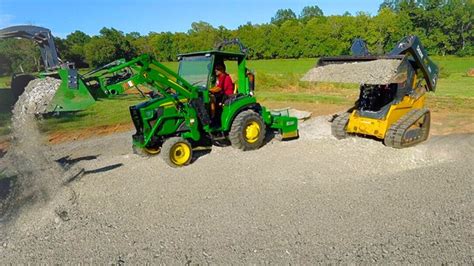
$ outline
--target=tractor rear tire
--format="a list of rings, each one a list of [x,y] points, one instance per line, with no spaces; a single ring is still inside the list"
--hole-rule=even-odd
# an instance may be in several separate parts
[[[251,110],[247,110],[238,114],[234,120],[232,124],[231,129],[229,133],[229,139],[233,147],[245,151],[259,149],[262,145],[265,137],[266,130],[266,126],[261,116],[257,113]]]
[[[192,160],[193,152],[191,144],[185,139],[181,137],[171,137],[165,141],[162,147],[161,151],[161,155],[164,161],[170,166],[175,168],[184,166],[189,164]]]

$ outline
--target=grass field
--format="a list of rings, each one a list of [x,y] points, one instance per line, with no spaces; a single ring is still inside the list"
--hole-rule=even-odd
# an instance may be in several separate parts
[[[5,89],[10,87],[11,77],[9,76],[2,76],[4,77],[0,77],[0,89]]]
[[[315,65],[317,59],[305,59],[293,60],[267,60],[249,61],[248,66],[256,72],[256,93],[258,100],[264,103],[278,103],[289,106],[300,103],[311,104],[327,104],[345,106],[349,107],[358,97],[358,86],[353,84],[311,83],[299,81],[302,75]],[[461,58],[448,56],[449,57],[433,57],[434,61],[440,66],[441,73],[436,92],[428,94],[428,104],[430,108],[453,111],[460,110],[469,112],[474,110],[474,77],[468,77],[467,73],[470,68],[474,68],[474,57]],[[130,123],[130,119],[128,111],[129,106],[144,100],[141,96],[131,95],[109,100],[101,100],[88,110],[77,114],[56,118],[49,118],[42,122],[41,128],[47,132],[68,132],[87,128]],[[0,117],[0,136],[8,131],[9,114],[3,113]],[[7,85],[10,81],[10,77],[0,77],[0,88]],[[169,62],[164,64],[176,71],[178,66],[176,62]],[[228,64],[228,72],[232,74],[237,72],[235,66]]]

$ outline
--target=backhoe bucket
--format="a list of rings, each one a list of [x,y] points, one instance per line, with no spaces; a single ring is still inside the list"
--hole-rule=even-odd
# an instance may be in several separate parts
[[[83,82],[79,77],[76,70],[72,69],[59,69],[58,73],[62,82],[53,99],[47,109],[47,112],[72,112],[84,110],[91,106],[96,101],[87,88]]]

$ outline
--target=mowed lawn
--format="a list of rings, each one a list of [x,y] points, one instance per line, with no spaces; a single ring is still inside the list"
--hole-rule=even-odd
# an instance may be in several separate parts
[[[358,98],[358,84],[311,83],[299,81],[301,77],[310,69],[315,66],[317,59],[279,59],[277,60],[261,60],[248,62],[248,67],[256,73],[256,95],[259,101],[271,107],[278,105],[290,106],[303,104],[305,106],[318,104],[344,106],[349,107]],[[452,56],[445,57],[432,57],[441,69],[441,73],[436,92],[428,94],[428,106],[440,110],[445,109],[451,111],[461,110],[465,112],[474,110],[474,77],[468,77],[467,72],[474,67],[474,57],[461,58]],[[146,100],[138,95],[128,95],[114,99],[103,99],[87,110],[76,114],[45,119],[42,123],[42,129],[47,132],[67,132],[86,129],[91,127],[112,126],[122,124],[131,124],[130,116],[128,110],[129,106]],[[7,132],[9,115],[3,113],[0,117],[0,134]],[[176,72],[178,66],[177,62],[168,62],[164,64]],[[234,76],[236,72],[236,65],[228,64],[228,72]],[[0,88],[9,81],[9,77],[0,78]]]

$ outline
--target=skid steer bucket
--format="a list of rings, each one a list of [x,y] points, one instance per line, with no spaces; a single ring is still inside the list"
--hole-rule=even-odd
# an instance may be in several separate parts
[[[376,84],[386,84],[393,83],[398,80],[397,76],[400,72],[402,63],[404,58],[403,56],[339,56],[337,57],[324,57],[320,58],[315,68],[309,70],[302,78],[303,81],[320,82],[338,82],[343,83]]]

